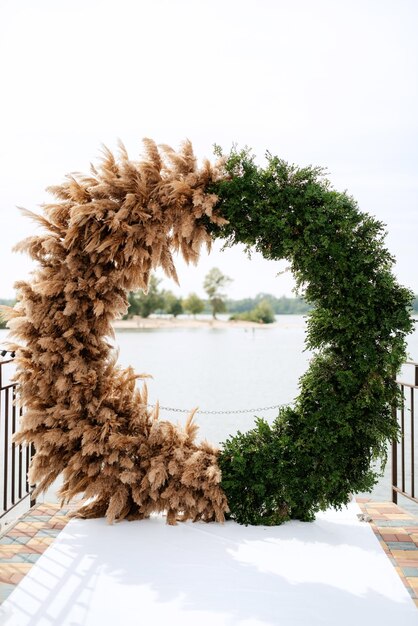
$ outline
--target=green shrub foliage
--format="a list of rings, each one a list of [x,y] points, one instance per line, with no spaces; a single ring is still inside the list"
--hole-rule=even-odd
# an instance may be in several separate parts
[[[293,406],[284,408],[271,426],[260,419],[249,433],[239,433],[225,442],[221,452],[222,483],[233,518],[244,524],[276,524],[291,518],[311,520],[317,511],[332,506],[338,508],[350,501],[350,493],[371,490],[380,474],[375,462],[385,463],[387,442],[398,435],[398,426],[391,408],[399,399],[395,376],[406,356],[405,336],[412,331],[411,313],[413,294],[397,283],[392,273],[393,258],[385,247],[383,223],[360,211],[353,197],[333,190],[320,168],[299,168],[268,154],[266,168],[259,167],[248,151],[233,151],[226,160],[230,178],[213,185],[223,216],[230,222],[223,227],[208,226],[214,236],[225,238],[229,244],[242,243],[262,253],[266,259],[288,259],[295,277],[300,295],[313,307],[308,316],[307,345],[314,353],[309,369],[299,381],[300,393]]]
[[[253,309],[240,313],[236,313],[231,316],[229,320],[239,320],[250,321],[262,324],[269,324],[275,322],[275,317],[274,312],[268,300],[261,300]]]

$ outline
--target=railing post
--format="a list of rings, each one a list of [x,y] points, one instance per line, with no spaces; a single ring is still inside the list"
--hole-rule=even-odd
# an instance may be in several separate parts
[[[415,435],[415,419],[414,396],[414,390],[415,389],[411,388],[410,392],[410,406],[411,420],[410,424],[411,434],[411,445],[410,449],[411,461],[411,494],[414,499],[415,495]],[[416,368],[417,373],[418,368]]]
[[[397,447],[398,443],[396,439],[393,439],[392,444],[392,502],[397,504],[398,500],[398,493],[396,489],[398,485],[397,484],[398,465],[397,452]],[[395,405],[393,411],[395,419],[397,419],[397,410]]]
[[[406,489],[406,482],[405,459],[405,388],[403,384],[401,384],[402,402],[400,419],[401,417],[401,487],[403,493]]]
[[[30,508],[34,507],[36,504],[36,497],[34,498],[32,494],[33,494],[34,485],[31,485],[30,488],[31,493],[30,498]],[[28,453],[30,456],[30,460],[31,462],[35,453],[35,448],[34,443],[30,444],[30,448],[28,449]]]
[[[393,405],[394,417],[399,425],[400,447],[397,441],[392,441],[392,501],[397,504],[398,494],[418,504],[418,499],[415,494],[415,435],[416,431],[415,422],[415,405],[416,407],[415,395],[418,389],[418,363],[407,361],[404,365],[412,365],[414,368],[413,372],[414,382],[403,381],[398,379],[396,380],[400,394],[401,403],[397,406]],[[410,420],[406,419],[405,413],[410,413]],[[407,482],[411,484],[407,491]],[[410,425],[408,429],[407,425],[408,421]]]
[[[398,500],[398,493],[394,487],[397,487],[397,442],[395,439],[392,443],[392,502],[397,504]]]
[[[4,417],[4,454],[3,477],[3,508],[6,512],[8,508],[8,494],[9,480],[8,476],[9,472],[9,455],[8,453],[9,443],[9,390],[7,387],[5,390]]]

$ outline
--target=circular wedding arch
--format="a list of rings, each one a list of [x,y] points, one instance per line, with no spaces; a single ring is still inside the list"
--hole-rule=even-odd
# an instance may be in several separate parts
[[[178,152],[144,139],[145,153],[141,161],[132,161],[121,144],[118,159],[106,148],[101,162],[89,175],[71,174],[63,184],[49,189],[57,200],[44,206],[43,216],[24,211],[46,230],[43,234],[32,237],[17,245],[39,263],[30,281],[17,282],[18,304],[5,313],[17,342],[9,345],[16,351],[17,378],[25,411],[16,441],[34,443],[36,451],[29,473],[38,493],[44,490],[62,473],[61,497],[65,502],[80,494],[89,500],[77,510],[80,517],[106,516],[110,520],[147,518],[153,512],[166,512],[168,524],[183,520],[223,521],[226,515],[244,524],[278,524],[289,519],[311,520],[318,510],[347,504],[351,493],[370,490],[379,475],[374,462],[385,458],[387,443],[399,433],[393,406],[399,400],[395,375],[405,358],[405,337],[411,330],[411,291],[397,284],[392,272],[393,260],[384,245],[383,225],[362,211],[348,194],[334,191],[318,167],[299,168],[267,153],[265,167],[258,166],[248,149],[223,155],[216,147],[217,162],[198,165],[189,141]],[[148,410],[146,384],[139,390],[133,368],[121,369],[107,338],[112,334],[111,321],[127,312],[127,291],[147,287],[150,271],[159,266],[176,281],[172,252],[180,251],[187,262],[198,261],[200,246],[219,237],[258,250],[266,259],[288,259],[300,293],[313,306],[307,324],[307,346],[314,354],[307,372],[300,378],[300,393],[292,406],[282,408],[272,424],[258,418],[252,431],[232,436],[217,449],[207,442],[197,442],[192,412],[184,428],[159,418],[159,409]]]

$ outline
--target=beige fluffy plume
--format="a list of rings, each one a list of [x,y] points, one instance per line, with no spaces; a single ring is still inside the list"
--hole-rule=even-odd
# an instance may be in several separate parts
[[[26,211],[47,232],[24,241],[16,248],[27,252],[39,263],[31,281],[17,283],[18,304],[6,313],[16,343],[10,348],[16,350],[17,376],[25,412],[16,442],[35,443],[36,452],[29,475],[39,494],[62,473],[64,481],[60,494],[64,502],[80,494],[92,499],[77,512],[82,517],[106,516],[110,522],[119,519],[142,519],[154,512],[166,512],[168,523],[184,520],[222,521],[227,510],[226,496],[220,486],[221,475],[217,462],[218,451],[209,444],[195,442],[196,429],[191,416],[185,428],[160,420],[158,407],[151,413],[147,408],[146,386],[138,390],[134,370],[119,368],[108,339],[112,334],[111,322],[127,312],[127,291],[146,288],[151,270],[161,266],[168,275],[177,280],[172,251],[180,251],[186,260],[196,263],[202,243],[210,247],[211,239],[204,222],[225,223],[214,209],[218,197],[206,192],[208,185],[223,175],[221,163],[213,167],[208,161],[198,168],[191,144],[187,141],[179,152],[146,139],[144,160],[132,162],[121,144],[118,160],[106,149],[100,166],[92,168],[90,176],[72,175],[62,185],[50,188],[57,202],[45,205],[43,217]]]

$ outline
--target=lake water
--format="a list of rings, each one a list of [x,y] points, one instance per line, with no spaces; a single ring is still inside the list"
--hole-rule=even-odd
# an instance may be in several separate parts
[[[229,411],[257,409],[291,402],[297,394],[299,377],[307,367],[309,355],[304,349],[304,319],[292,316],[281,316],[280,327],[249,329],[238,328],[216,329],[211,328],[122,331],[116,332],[116,341],[120,351],[119,362],[124,365],[132,364],[137,371],[151,374],[154,378],[147,383],[150,403],[155,403],[157,399],[163,407],[187,409],[197,407],[201,410],[195,418],[200,426],[200,436],[216,443],[239,430],[246,430],[252,426],[255,414],[274,419],[278,409],[244,414],[204,415],[203,411]],[[188,415],[162,409],[161,417],[184,421]]]
[[[278,316],[278,326],[253,329],[233,328],[222,329],[200,328],[187,329],[179,328],[151,330],[117,330],[115,342],[119,350],[119,363],[123,366],[132,365],[137,372],[151,374],[154,378],[148,381],[149,403],[155,403],[158,399],[162,407],[160,417],[183,423],[188,414],[171,410],[199,407],[200,411],[195,418],[200,428],[200,437],[217,444],[239,430],[244,431],[254,426],[254,416],[262,416],[271,421],[277,414],[277,409],[262,411],[261,408],[292,402],[298,392],[298,379],[308,366],[310,354],[304,350],[305,332],[305,319],[300,316]],[[373,492],[373,497],[379,500],[391,499],[390,484],[390,462],[384,476]],[[418,329],[408,339],[409,352],[412,360],[418,361]],[[204,411],[235,411],[253,409],[248,413],[205,414]],[[402,499],[401,506],[415,507],[406,500]],[[0,331],[0,342],[7,335],[7,331]]]

